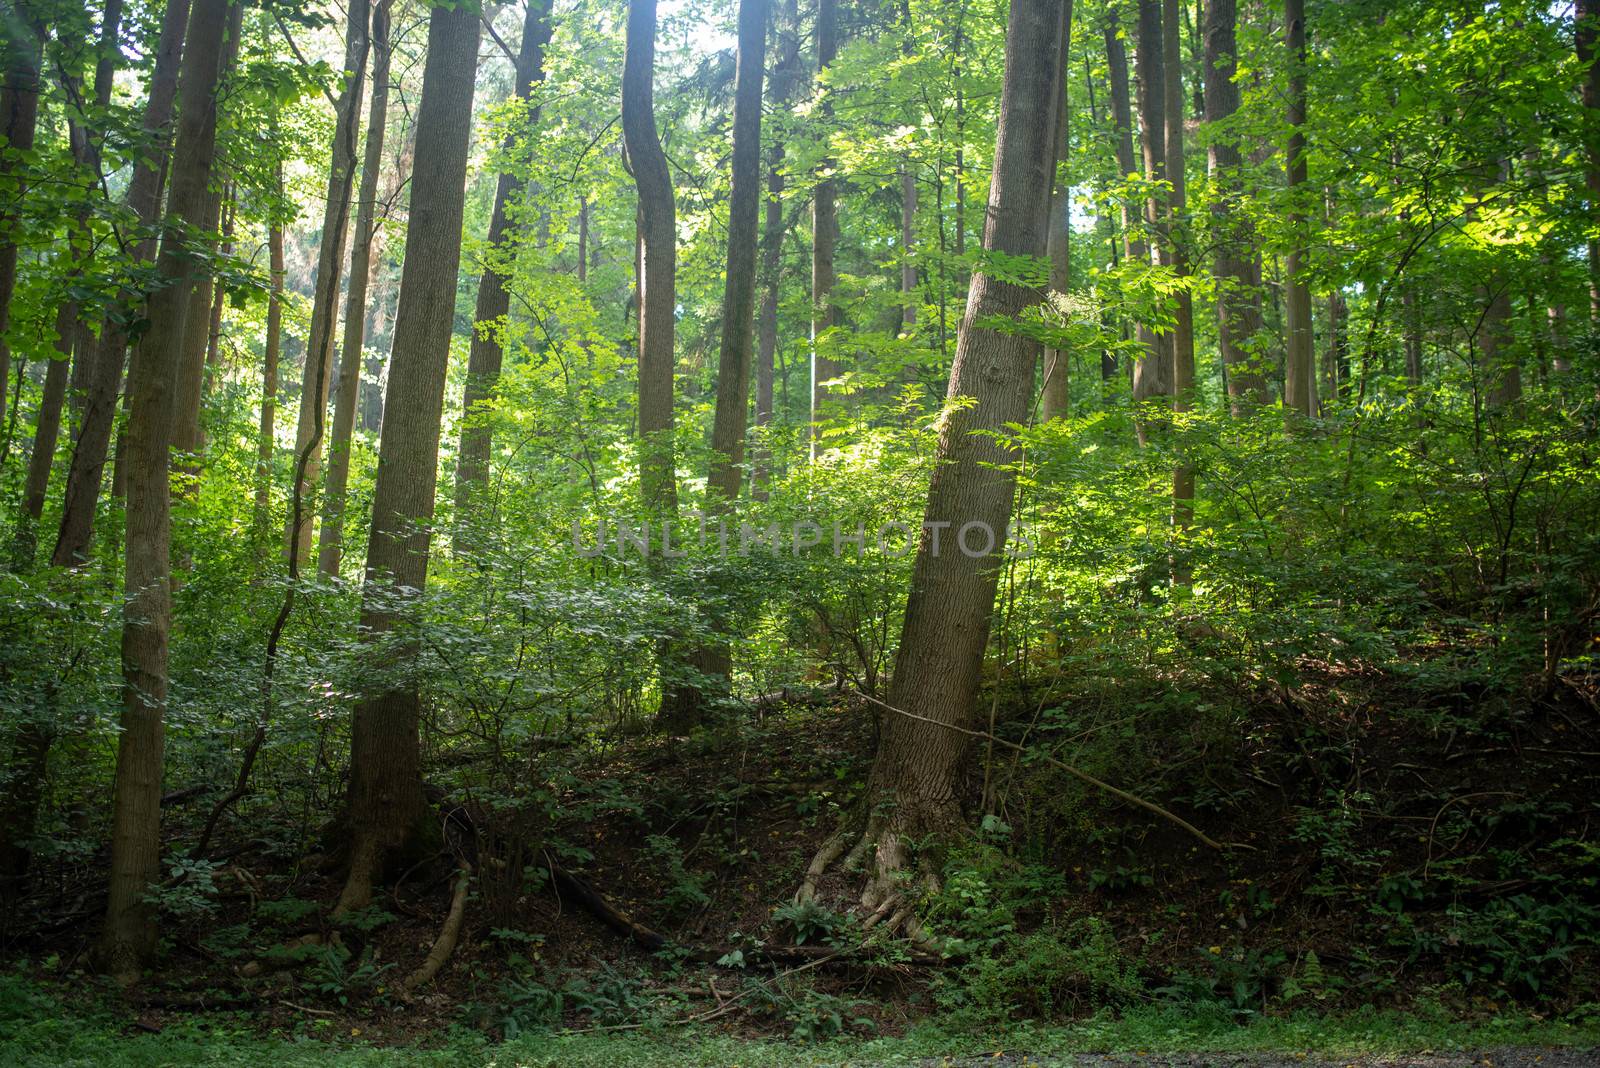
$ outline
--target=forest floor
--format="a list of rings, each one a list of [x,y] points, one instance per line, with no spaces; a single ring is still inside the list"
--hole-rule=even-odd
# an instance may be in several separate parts
[[[873,719],[855,704],[803,705],[695,741],[630,738],[592,752],[551,781],[544,807],[506,815],[474,793],[443,780],[446,852],[400,875],[370,928],[345,931],[342,946],[283,947],[319,930],[338,889],[337,866],[269,834],[210,873],[193,902],[172,894],[166,965],[134,991],[113,992],[85,972],[93,906],[78,872],[61,868],[4,922],[10,972],[0,972],[0,1063],[9,1064],[661,1064],[1415,1065],[1600,1065],[1593,932],[1536,946],[1538,1000],[1465,987],[1447,950],[1428,955],[1386,937],[1388,912],[1354,916],[1347,889],[1330,885],[1328,854],[1381,857],[1358,876],[1374,885],[1534,840],[1512,814],[1454,824],[1443,817],[1483,799],[1536,797],[1537,842],[1586,838],[1582,814],[1600,786],[1595,725],[1557,703],[1528,710],[1514,730],[1464,744],[1458,731],[1421,732],[1345,695],[1321,719],[1307,705],[1251,711],[1252,733],[1227,770],[1157,774],[1195,741],[1143,731],[1141,782],[1194,822],[1260,848],[1220,856],[1173,827],[1016,770],[1002,813],[1031,840],[1036,863],[974,858],[994,886],[964,891],[983,908],[942,917],[950,930],[998,907],[1020,929],[1097,916],[1141,991],[1112,1012],[1091,984],[1032,977],[1025,959],[1014,970],[1026,988],[1047,989],[1053,1028],[1015,1023],[1041,1008],[1033,1003],[977,1024],[946,1011],[971,996],[975,965],[926,966],[885,945],[866,958],[760,964],[763,950],[859,938],[846,914],[860,876],[833,876],[822,895],[839,909],[809,916],[784,910],[813,852],[848,810],[873,752]],[[438,936],[458,859],[478,872],[461,943],[435,982],[409,997],[395,988]],[[581,875],[633,920],[696,952],[652,952],[621,935],[544,875],[561,867]],[[1461,928],[1460,904],[1534,892],[1546,877],[1573,880],[1524,849],[1522,875],[1480,875],[1481,886],[1452,890],[1450,930]],[[1385,816],[1308,837],[1297,800],[1355,780],[1359,808]],[[1411,892],[1408,937],[1442,924],[1445,907]],[[1101,705],[1079,711],[1089,729],[1123,711]],[[176,837],[195,816],[180,811],[167,820]],[[1227,799],[1213,810],[1195,802],[1209,790]],[[1026,718],[1033,698],[1008,701]],[[1001,953],[999,939],[974,954]]]

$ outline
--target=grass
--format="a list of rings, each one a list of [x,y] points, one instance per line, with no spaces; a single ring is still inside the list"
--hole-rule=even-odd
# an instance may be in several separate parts
[[[1045,1057],[1074,1052],[1275,1052],[1350,1055],[1474,1049],[1508,1045],[1600,1045],[1600,1006],[1562,1022],[1511,1013],[1473,1022],[1458,1021],[1441,1012],[1418,1014],[1371,1011],[1336,1017],[1302,1013],[1256,1018],[1242,1026],[1218,1017],[1151,1008],[1116,1015],[1102,1014],[1067,1026],[1018,1026],[1002,1038],[947,1031],[936,1024],[922,1024],[903,1037],[804,1044],[670,1030],[601,1034],[527,1036],[496,1044],[475,1031],[451,1028],[423,1047],[378,1047],[350,1034],[319,1033],[314,1023],[302,1034],[263,1035],[239,1015],[191,1016],[168,1024],[160,1034],[135,1033],[126,1019],[106,1010],[71,1010],[43,988],[20,979],[0,976],[0,1063],[17,1068],[79,1066],[107,1068],[181,1068],[207,1066],[426,1068],[667,1068],[727,1065],[742,1068],[793,1068],[829,1065],[902,1065],[1009,1050]]]

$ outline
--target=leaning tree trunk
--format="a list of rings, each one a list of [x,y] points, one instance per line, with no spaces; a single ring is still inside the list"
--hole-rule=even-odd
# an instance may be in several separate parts
[[[950,400],[967,399],[941,421],[923,531],[917,552],[888,705],[910,715],[886,712],[866,801],[870,815],[863,842],[876,851],[863,904],[877,915],[910,919],[907,908],[896,909],[900,880],[915,841],[952,832],[962,825],[957,786],[967,748],[964,736],[948,727],[966,727],[977,692],[1014,493],[1016,454],[997,437],[1027,419],[1041,347],[1021,333],[994,329],[997,322],[1014,321],[1045,297],[1038,289],[991,277],[981,269],[973,275],[948,387]],[[983,237],[984,252],[1002,257],[1043,256],[1056,153],[1054,112],[1064,94],[1059,63],[1064,7],[1058,0],[1013,0],[1008,18],[1005,69],[991,189]],[[924,875],[933,878],[924,856]]]
[[[171,620],[169,452],[175,386],[193,274],[205,268],[187,238],[204,213],[214,148],[216,91],[220,79],[230,0],[194,0],[185,46],[176,148],[156,274],[164,283],[149,297],[147,328],[131,364],[128,388],[130,408],[127,430],[127,528],[125,540],[125,601],[121,648],[124,669],[123,702],[116,766],[108,902],[99,960],[118,979],[132,982],[157,948],[156,912],[146,893],[159,874],[160,804],[163,758],[163,718],[167,693],[167,640]]]
[[[351,0],[347,14],[343,89],[335,104],[335,125],[301,391],[295,450],[299,485],[293,488],[305,505],[290,516],[286,529],[286,545],[296,541],[298,560],[309,560],[316,509],[313,504],[321,477],[321,444],[334,358],[334,335],[337,324],[337,304],[346,243],[365,70],[370,44],[368,33],[370,0]]]
[[[15,193],[5,199],[16,208],[0,213],[0,417],[7,411],[7,392],[10,374],[10,351],[6,340],[16,279],[18,248],[13,238],[24,199],[22,177],[13,173],[21,169],[20,155],[31,151],[35,139],[39,91],[41,44],[39,38],[17,18],[0,19],[0,45],[4,50],[4,86],[0,93],[0,132],[8,149],[0,158],[0,182],[17,187]],[[0,466],[6,457],[0,452]]]
[[[51,558],[53,567],[76,566],[87,557],[121,387],[128,342],[128,329],[141,295],[128,287],[118,292],[114,313],[107,315],[102,324],[65,487],[61,520]],[[149,231],[157,216],[190,0],[167,0],[150,78],[141,137],[147,148],[134,165],[124,201],[140,231]],[[146,262],[157,252],[154,235],[141,239],[132,249],[134,262]]]
[[[390,0],[379,0],[372,9],[371,44],[373,53],[372,86],[348,282],[334,418],[329,445],[322,523],[318,543],[318,572],[327,579],[339,575],[343,550],[343,529],[356,413],[364,354],[364,337],[371,266],[378,247],[376,211],[378,181],[382,170],[390,63],[389,26]]]
[[[510,241],[509,208],[525,186],[510,158],[523,132],[521,126],[508,130],[502,149],[508,167],[499,175],[478,292],[463,401],[463,414],[456,479],[457,525],[455,551],[462,554],[474,547],[470,532],[473,509],[487,491],[493,433],[483,408],[491,401],[502,367],[506,321],[509,311],[509,293],[506,283],[515,253]],[[544,50],[551,36],[550,0],[527,0],[521,43],[515,66],[515,93],[518,99],[529,99],[535,83],[543,79]],[[537,127],[539,109],[535,106],[527,126]]]
[[[782,266],[782,247],[785,231],[782,198],[785,186],[784,163],[785,156],[784,127],[781,123],[769,139],[767,170],[768,195],[765,204],[762,237],[762,263],[763,297],[758,316],[756,374],[756,424],[765,428],[772,423],[774,410],[775,359],[778,343],[778,312]],[[778,53],[771,80],[770,96],[775,114],[786,109],[795,87],[798,75],[798,13],[796,0],[785,0],[780,21]],[[752,496],[760,500],[766,499],[768,454],[764,444],[758,451],[752,473]]]
[[[1205,74],[1203,85],[1206,124],[1213,128],[1208,141],[1208,168],[1214,197],[1211,214],[1219,350],[1226,375],[1231,414],[1238,418],[1251,406],[1263,406],[1271,399],[1259,355],[1252,352],[1251,344],[1262,329],[1259,256],[1254,252],[1254,231],[1240,204],[1243,192],[1242,169],[1243,157],[1233,136],[1217,132],[1215,128],[1237,112],[1240,101],[1237,83],[1236,0],[1209,0],[1205,13]]]
[[[639,302],[638,384],[640,489],[645,508],[665,518],[676,513],[673,398],[676,238],[675,202],[667,161],[659,139],[653,105],[653,85],[656,21],[656,0],[629,0],[622,89],[622,118],[624,145],[638,191],[640,252],[638,276]]]
[[[1284,403],[1286,419],[1291,427],[1296,419],[1310,416],[1316,409],[1314,349],[1311,296],[1305,276],[1307,215],[1302,201],[1308,184],[1307,148],[1304,131],[1307,106],[1306,64],[1307,60],[1304,0],[1285,0],[1285,37],[1290,65],[1287,116],[1290,131],[1287,144],[1286,176],[1289,207],[1287,216],[1291,245],[1284,259],[1286,338]]]
[[[829,174],[834,164],[825,154],[817,167],[824,176],[817,182],[813,195],[812,316],[810,375],[810,457],[814,462],[820,450],[822,409],[826,394],[825,383],[839,375],[837,362],[820,354],[825,334],[840,324],[840,313],[832,298],[836,275],[835,259],[839,233],[836,205],[836,182]],[[834,61],[837,48],[837,0],[818,0],[817,25],[818,79]],[[822,138],[827,138],[832,119],[832,103],[825,89],[817,113]]]
[[[31,569],[37,545],[37,525],[42,515],[51,471],[53,467],[72,358],[73,343],[76,336],[77,306],[75,302],[65,301],[59,306],[53,329],[57,336],[56,353],[49,361],[35,424],[33,443],[24,484],[23,497],[13,541],[11,565],[14,571],[21,572]]]
[[[337,908],[341,912],[366,907],[386,855],[414,835],[424,816],[419,730],[420,699],[416,680],[406,676],[402,665],[416,654],[413,642],[386,637],[400,624],[407,605],[425,590],[435,497],[441,421],[460,256],[466,174],[480,22],[472,5],[432,8],[421,99],[417,119],[417,148],[399,306],[393,337],[391,363],[368,550],[361,630],[383,647],[382,659],[392,676],[384,691],[360,701],[353,716],[348,816],[351,839],[350,868]]]

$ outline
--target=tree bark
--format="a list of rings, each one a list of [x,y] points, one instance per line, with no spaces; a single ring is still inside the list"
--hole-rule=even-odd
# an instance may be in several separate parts
[[[66,483],[61,521],[51,559],[53,567],[74,566],[86,560],[122,384],[129,329],[142,295],[127,287],[118,293],[114,309],[103,321]],[[141,231],[149,231],[157,218],[190,0],[167,0],[148,88],[141,139],[151,147],[135,164],[124,201]],[[141,263],[152,259],[157,249],[153,233],[135,244],[132,259]]]
[[[122,981],[133,981],[157,948],[156,913],[145,892],[159,873],[163,721],[167,691],[167,641],[171,618],[169,579],[170,526],[168,461],[174,397],[192,276],[198,267],[186,233],[202,219],[214,150],[214,113],[230,0],[194,0],[185,46],[177,140],[156,274],[167,283],[150,295],[148,325],[130,368],[127,440],[127,528],[125,542],[125,604],[122,634],[123,704],[115,774],[109,888],[105,926],[98,953],[101,964]]]
[[[456,484],[457,520],[455,551],[460,554],[472,548],[468,518],[487,488],[493,435],[483,407],[491,401],[503,363],[504,336],[510,296],[505,284],[515,252],[509,246],[508,208],[524,187],[523,179],[510,167],[499,175],[478,293],[465,387]],[[544,51],[551,35],[550,0],[527,0],[522,38],[515,66],[515,96],[525,100],[531,95],[534,84],[542,80]],[[501,151],[509,156],[517,144],[519,129],[508,131]],[[537,125],[538,108],[531,115],[530,125]]]
[[[1050,291],[1065,296],[1070,286],[1071,177],[1060,170],[1054,177],[1054,193],[1051,199],[1046,246],[1050,267]],[[1040,418],[1046,422],[1070,415],[1069,352],[1061,348],[1045,348]],[[1066,12],[1060,64],[1061,81],[1054,134],[1058,161],[1068,160],[1070,137],[1066,90],[1073,0],[1065,0]]]
[[[768,0],[740,0],[732,165],[727,254],[717,392],[712,435],[712,455],[708,477],[708,499],[719,496],[724,509],[739,497],[748,413],[753,340],[760,191],[760,153],[762,90]]]
[[[333,368],[337,305],[346,244],[366,62],[370,48],[369,31],[370,0],[351,0],[347,14],[343,89],[335,104],[336,116],[300,400],[295,449],[297,469],[303,472],[298,490],[303,503],[297,527],[292,513],[286,531],[286,542],[297,541],[299,560],[309,560],[317,510],[314,503],[321,478],[321,440]]]
[[[625,148],[638,190],[640,255],[638,275],[639,301],[639,453],[641,494],[645,508],[662,516],[676,514],[676,500],[673,394],[676,297],[676,220],[674,196],[666,158],[660,142],[653,105],[653,85],[656,21],[656,0],[629,0],[622,91],[622,119]]]
[[[782,246],[785,235],[782,198],[785,187],[784,161],[785,146],[781,127],[770,137],[767,163],[768,185],[762,236],[762,274],[764,289],[758,320],[756,383],[756,421],[758,426],[766,427],[773,423],[775,360],[778,342],[778,310],[782,269]],[[770,96],[775,112],[787,108],[798,80],[798,6],[796,0],[784,0],[783,12],[778,18],[778,54],[771,81]],[[763,446],[757,453],[752,474],[752,496],[759,500],[766,500],[767,465],[770,460]]]
[[[1014,319],[1044,298],[1039,290],[992,278],[981,270],[974,273],[949,381],[949,396],[974,402],[947,415],[941,422],[922,538],[917,551],[889,704],[935,722],[930,724],[898,716],[884,719],[867,801],[874,816],[866,839],[876,847],[876,861],[864,904],[877,909],[894,902],[897,873],[906,866],[912,839],[949,832],[960,824],[957,787],[966,738],[937,724],[966,725],[977,693],[1013,497],[1015,453],[993,436],[1027,420],[1040,346],[1020,334],[993,330],[989,323]],[[1065,31],[1060,0],[1013,0],[1008,18],[1005,68],[992,181],[983,239],[985,252],[1042,257],[1056,155],[1054,110],[1060,104],[1060,38]],[[986,549],[983,526],[994,535]],[[984,550],[969,556],[963,545]]]
[[[838,362],[820,355],[819,348],[824,334],[840,324],[840,316],[832,296],[836,278],[835,258],[839,234],[836,207],[836,187],[834,179],[826,174],[832,169],[832,161],[825,152],[818,166],[823,175],[818,181],[813,192],[812,324],[811,337],[810,410],[810,458],[814,462],[820,449],[822,408],[826,393],[824,383],[839,375]],[[837,47],[837,0],[818,0],[817,19],[818,74],[820,79],[835,59]],[[816,112],[822,137],[826,138],[831,130],[832,105],[825,89],[822,101]]]
[[[395,326],[367,559],[361,630],[379,642],[402,622],[403,611],[426,587],[444,393],[460,257],[466,173],[479,36],[479,16],[471,5],[432,8],[422,92],[417,119],[417,147],[400,300]],[[420,702],[416,681],[402,678],[357,704],[353,720],[348,815],[351,843],[350,870],[337,907],[342,912],[367,906],[385,855],[414,834],[424,813],[418,726]],[[396,671],[415,653],[409,641],[384,646],[384,665]]]
[[[1302,201],[1308,182],[1307,149],[1304,131],[1307,106],[1306,71],[1307,53],[1304,0],[1285,0],[1285,35],[1290,67],[1287,118],[1290,130],[1287,146],[1286,176],[1289,205],[1287,216],[1292,244],[1284,258],[1286,333],[1284,407],[1289,426],[1298,418],[1310,416],[1316,409],[1315,372],[1311,296],[1305,277],[1307,215]]]
[[[1163,0],[1162,24],[1166,142],[1166,173],[1172,188],[1168,203],[1169,254],[1171,265],[1180,280],[1190,274],[1185,239],[1187,209],[1184,146],[1184,102],[1182,55],[1180,44],[1179,0]],[[1185,287],[1178,291],[1175,324],[1171,339],[1173,407],[1178,416],[1192,408],[1195,379],[1195,363],[1192,298]],[[1195,476],[1193,467],[1179,462],[1172,475],[1173,525],[1177,531],[1192,525]],[[1188,568],[1180,548],[1174,555],[1173,580],[1183,585],[1188,579]]]
[[[76,302],[66,301],[60,304],[54,325],[56,355],[50,359],[40,399],[33,440],[13,545],[12,569],[21,573],[31,568],[37,545],[37,524],[42,516],[51,470],[53,466],[71,365],[73,345],[76,335],[77,307]]]
[[[1595,113],[1600,110],[1600,64],[1597,60],[1597,40],[1600,36],[1600,0],[1577,0],[1575,8],[1575,47],[1579,62],[1588,65],[1581,88],[1581,101],[1589,117],[1583,128],[1586,159],[1585,178],[1591,217],[1600,213],[1600,119]],[[1590,236],[1587,246],[1591,324],[1600,324],[1600,238]]]
[[[29,153],[34,144],[37,119],[42,42],[19,18],[0,19],[0,47],[4,48],[5,83],[0,92],[0,130],[8,149],[0,163],[0,183],[16,186],[15,194],[5,199],[17,207],[0,214],[0,418],[9,410],[7,392],[10,380],[10,350],[6,340],[17,273],[18,248],[13,238],[25,197],[25,178],[19,173],[21,165],[12,152]],[[7,457],[0,451],[0,467]]]
[[[1208,167],[1215,198],[1211,210],[1219,349],[1226,375],[1230,412],[1236,417],[1242,416],[1250,405],[1263,406],[1271,400],[1266,378],[1251,344],[1262,329],[1260,260],[1254,251],[1253,229],[1241,211],[1243,158],[1235,139],[1212,128],[1208,141]],[[1205,10],[1205,121],[1210,127],[1223,123],[1236,113],[1240,103],[1237,83],[1236,0],[1210,0]]]
[[[376,215],[378,181],[382,170],[390,67],[389,22],[391,0],[380,0],[373,6],[370,38],[372,54],[372,85],[348,283],[333,424],[328,449],[328,461],[322,522],[318,544],[318,571],[325,579],[338,576],[343,550],[343,532],[354,429],[364,355],[364,334],[371,266],[379,248]]]
[[[262,381],[262,400],[257,441],[255,511],[258,530],[265,531],[270,521],[270,493],[272,466],[276,440],[276,422],[282,329],[283,294],[285,271],[282,223],[276,219],[268,221],[268,241],[270,284],[266,317]],[[281,165],[275,180],[281,191]]]
[[[1155,183],[1167,179],[1166,154],[1167,144],[1166,99],[1161,0],[1139,0],[1135,58],[1135,72],[1146,182]],[[1158,333],[1147,323],[1138,323],[1138,336],[1143,348],[1133,367],[1133,396],[1136,401],[1148,401],[1173,395],[1172,364],[1173,340],[1171,333]],[[1169,239],[1167,196],[1153,189],[1145,200],[1144,223],[1162,266],[1172,266],[1172,254]],[[1146,419],[1138,422],[1141,442],[1146,438]]]

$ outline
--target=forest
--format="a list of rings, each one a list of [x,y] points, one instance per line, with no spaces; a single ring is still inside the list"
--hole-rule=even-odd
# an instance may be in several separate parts
[[[0,0],[0,1063],[22,1065],[1543,1064],[1600,1065],[1600,0]]]

